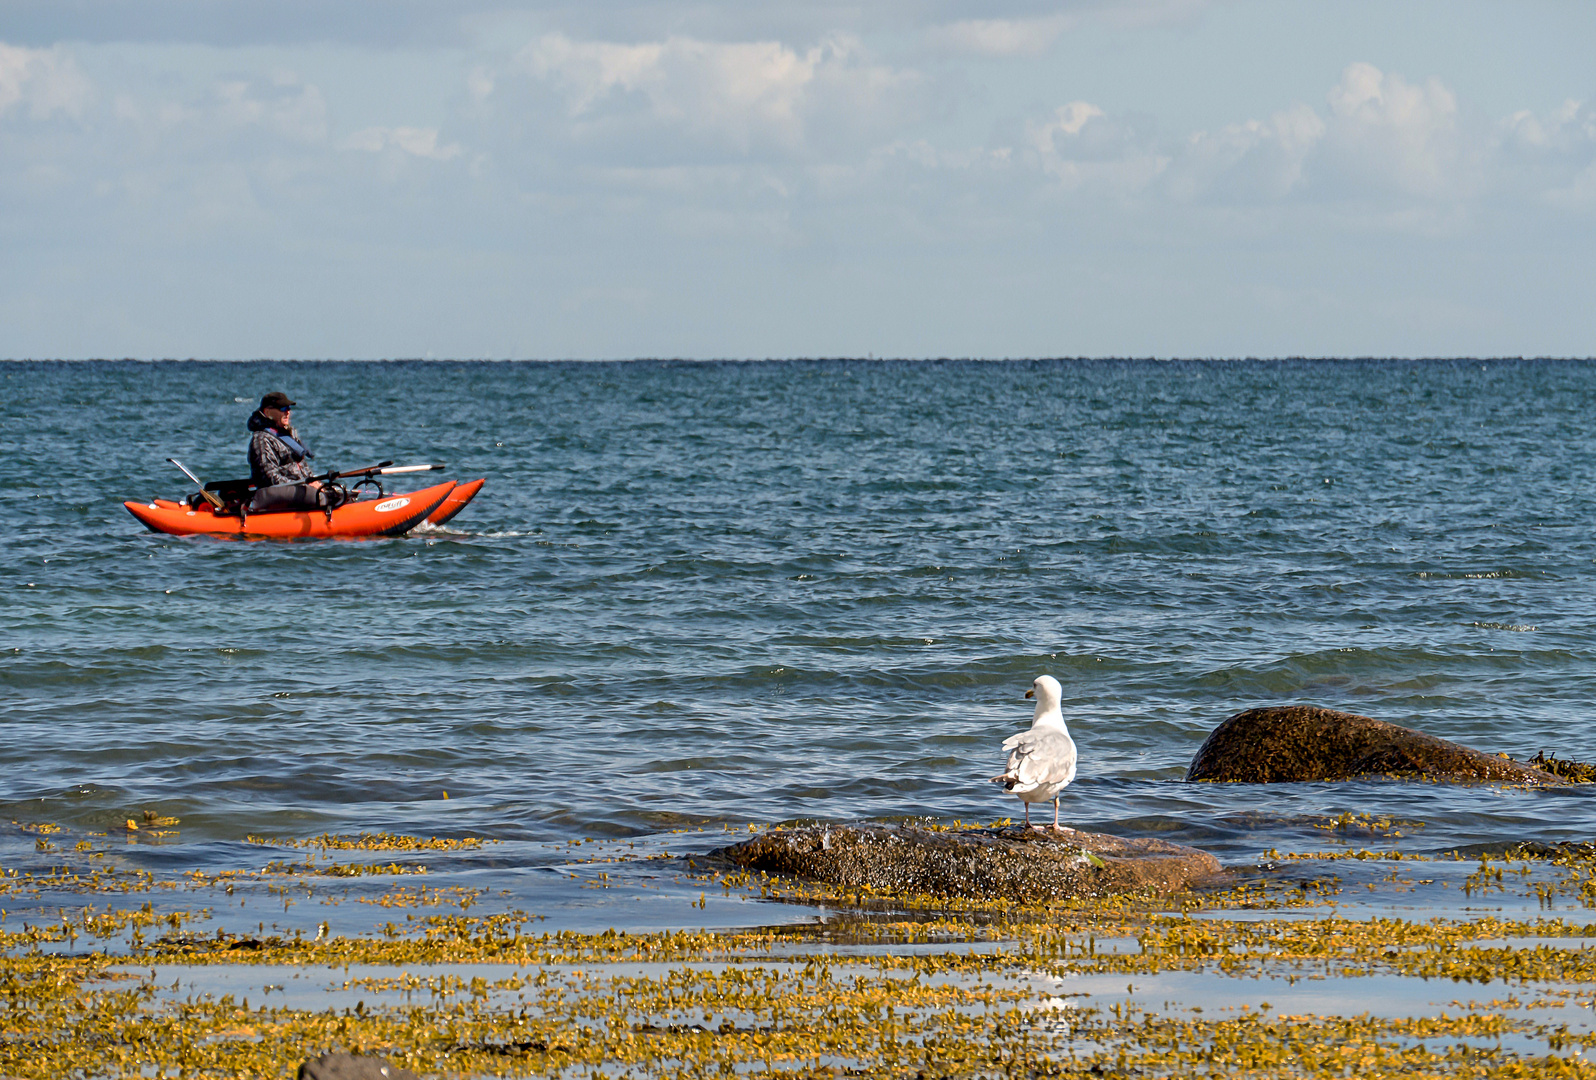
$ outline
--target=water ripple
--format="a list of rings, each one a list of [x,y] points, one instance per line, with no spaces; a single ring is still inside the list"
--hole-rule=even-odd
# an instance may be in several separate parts
[[[1590,836],[1596,817],[1585,793],[1492,792],[1375,782],[1262,789],[1180,782],[1193,751],[1223,717],[1254,704],[1301,702],[1359,711],[1496,751],[1595,758],[1596,636],[1590,629],[1596,550],[1587,485],[1596,364],[1522,362],[815,364],[4,364],[0,416],[8,538],[0,573],[0,691],[5,697],[0,814],[98,831],[149,805],[181,811],[183,839],[162,858],[231,858],[243,836],[388,829],[558,840],[798,818],[929,816],[991,821],[1018,808],[988,786],[1001,738],[1029,721],[1023,690],[1043,670],[1060,677],[1083,763],[1065,808],[1081,824],[1199,841],[1236,857],[1313,838],[1307,820],[1350,810],[1423,818],[1429,846]],[[405,539],[308,545],[191,541],[142,533],[118,502],[187,489],[164,459],[175,455],[210,478],[242,471],[247,403],[276,387],[302,402],[301,425],[327,465],[438,460],[489,483],[460,519]],[[125,416],[160,416],[158,431],[128,432]]]

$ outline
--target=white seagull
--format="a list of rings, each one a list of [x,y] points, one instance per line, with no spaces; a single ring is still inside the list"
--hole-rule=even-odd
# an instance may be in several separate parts
[[[1016,795],[1025,806],[1025,825],[1042,831],[1045,826],[1030,826],[1028,805],[1052,800],[1055,809],[1054,832],[1066,831],[1058,823],[1060,793],[1076,777],[1077,751],[1061,713],[1061,687],[1057,680],[1046,674],[1035,679],[1032,689],[1025,694],[1026,698],[1035,698],[1036,704],[1032,727],[1006,738],[1002,745],[1009,755],[1005,773],[990,779]]]

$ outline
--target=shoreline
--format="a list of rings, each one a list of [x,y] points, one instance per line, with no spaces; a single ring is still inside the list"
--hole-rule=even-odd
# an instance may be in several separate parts
[[[1582,1056],[1596,1045],[1596,857],[1576,849],[1508,857],[1428,857],[1344,844],[1336,850],[1272,853],[1222,887],[1173,896],[1030,906],[957,904],[693,869],[686,854],[619,859],[627,845],[597,843],[570,865],[594,891],[612,888],[605,867],[637,869],[681,893],[697,887],[699,915],[715,904],[777,918],[757,927],[577,933],[523,911],[498,910],[486,891],[418,886],[427,874],[354,872],[335,857],[437,853],[453,858],[491,848],[466,841],[381,836],[347,848],[306,840],[316,857],[225,875],[34,875],[8,868],[0,898],[0,982],[8,993],[0,1076],[137,1075],[148,1065],[190,1076],[289,1076],[298,1062],[326,1050],[374,1051],[424,1076],[669,1075],[766,1069],[801,1075],[1094,1075],[1151,1071],[1160,1075],[1339,1075],[1346,1070],[1570,1076],[1596,1072]],[[19,908],[28,889],[49,887],[51,901]],[[74,911],[58,903],[70,887],[81,902]]]

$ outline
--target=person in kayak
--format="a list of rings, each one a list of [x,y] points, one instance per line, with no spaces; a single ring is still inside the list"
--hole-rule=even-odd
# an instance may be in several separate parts
[[[259,408],[248,418],[247,427],[252,434],[248,452],[252,484],[257,487],[306,482],[312,474],[307,461],[315,456],[300,439],[292,424],[290,415],[295,403],[284,392],[274,391],[263,396]]]
[[[246,512],[278,510],[330,509],[319,483],[310,479],[313,474],[307,462],[315,456],[301,440],[290,419],[294,404],[283,391],[273,391],[263,396],[259,407],[248,419],[247,426],[252,435],[248,453],[252,484],[256,489]]]

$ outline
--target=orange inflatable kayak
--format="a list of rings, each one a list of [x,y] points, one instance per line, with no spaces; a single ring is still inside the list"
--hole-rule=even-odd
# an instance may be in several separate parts
[[[286,539],[385,536],[402,535],[441,510],[448,510],[447,501],[458,486],[453,480],[416,491],[348,502],[334,509],[329,516],[325,511],[286,511],[251,513],[245,519],[233,514],[218,513],[205,501],[192,506],[188,502],[157,499],[147,502],[126,501],[123,506],[151,531],[175,535],[220,535]],[[484,483],[479,479],[466,486],[474,488],[451,509],[443,521],[455,515]]]
[[[442,525],[449,521],[465,507],[484,485],[486,478],[482,478],[457,484],[437,508],[426,519],[429,524]]]

